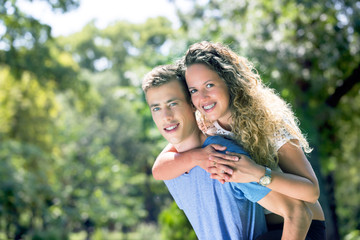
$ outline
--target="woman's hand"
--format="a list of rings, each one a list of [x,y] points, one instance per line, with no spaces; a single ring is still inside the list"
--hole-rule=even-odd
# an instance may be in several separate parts
[[[170,144],[168,144],[159,155],[156,160],[154,164],[152,169],[153,177],[158,180],[167,180],[175,178],[189,171],[196,166],[200,166],[202,168],[207,171],[209,167],[214,166],[214,161],[217,160],[223,160],[234,161],[238,160],[238,157],[233,155],[229,155],[217,152],[218,151],[225,151],[226,147],[216,144],[211,144],[203,148],[198,148],[194,149],[184,152],[178,153],[174,146]],[[224,169],[228,172],[232,172],[231,168],[225,166]],[[209,158],[214,159],[214,160],[210,161]]]
[[[228,161],[223,159],[215,158],[210,157],[210,161],[215,162],[215,166],[211,166],[206,170],[211,174],[211,178],[219,180],[221,183],[228,182],[238,182],[242,183],[253,182],[258,182],[260,178],[264,175],[266,169],[262,166],[257,164],[248,157],[244,155],[230,152],[226,152],[228,156],[237,156],[239,159],[239,161]],[[231,169],[232,171],[227,170]]]
[[[235,155],[231,154],[224,154],[216,151],[225,151],[227,147],[217,144],[211,144],[203,148],[199,148],[191,150],[192,158],[195,162],[195,165],[199,166],[205,170],[208,171],[208,169],[212,167],[216,168],[217,161],[233,162],[239,160],[239,157]],[[223,170],[227,172],[232,172],[232,169],[226,166],[222,166],[221,170]]]

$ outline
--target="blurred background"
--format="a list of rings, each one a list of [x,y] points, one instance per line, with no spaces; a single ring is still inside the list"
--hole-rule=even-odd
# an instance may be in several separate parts
[[[265,83],[277,90],[279,94],[291,104],[314,151],[308,156],[317,175],[321,186],[321,203],[326,213],[328,239],[360,240],[360,83],[360,1],[354,0],[272,0],[178,0],[134,1],[22,0],[0,0],[0,239],[173,239],[196,239],[185,217],[173,202],[163,182],[154,180],[150,172],[155,158],[166,144],[153,123],[140,87],[143,76],[155,66],[174,62],[183,55],[190,44],[203,40],[224,43],[243,56],[254,62]]]

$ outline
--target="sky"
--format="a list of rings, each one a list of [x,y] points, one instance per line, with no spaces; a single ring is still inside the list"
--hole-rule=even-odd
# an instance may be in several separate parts
[[[102,28],[115,21],[120,20],[126,20],[135,23],[139,23],[144,22],[148,17],[164,16],[171,20],[176,27],[177,20],[174,6],[167,0],[80,0],[80,6],[75,10],[62,14],[63,13],[54,13],[44,1],[36,0],[32,2],[24,0],[20,0],[18,5],[20,9],[52,27],[52,36],[68,35],[72,33],[80,31],[88,22],[94,19],[97,27]],[[186,4],[186,2],[182,2],[182,4]]]

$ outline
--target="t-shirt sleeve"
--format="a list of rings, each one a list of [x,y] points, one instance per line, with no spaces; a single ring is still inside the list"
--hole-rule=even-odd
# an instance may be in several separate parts
[[[286,143],[292,139],[298,139],[298,138],[294,136],[284,127],[280,129],[275,133],[275,148],[277,152],[285,143]],[[290,124],[288,120],[284,119],[284,120],[286,124]]]
[[[257,202],[264,198],[264,197],[272,190],[268,188],[263,186],[255,182],[251,182],[249,183],[231,183],[234,195],[239,199],[245,198],[252,202]]]

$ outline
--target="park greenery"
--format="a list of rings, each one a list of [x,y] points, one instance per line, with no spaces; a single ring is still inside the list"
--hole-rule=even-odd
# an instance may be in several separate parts
[[[173,0],[180,25],[176,26],[164,17],[151,18],[142,23],[120,21],[100,29],[91,21],[80,31],[69,36],[53,37],[49,26],[20,11],[15,0],[0,0],[0,235],[0,239],[197,239],[184,215],[173,202],[163,182],[154,180],[150,171],[154,160],[166,143],[153,123],[140,86],[143,76],[155,66],[171,63],[180,58],[192,43],[205,40],[227,44],[236,52],[254,62],[265,83],[275,88],[281,96],[291,104],[314,151],[308,157],[319,179],[321,190],[320,201],[326,214],[328,239],[360,239],[360,147],[360,2],[344,0],[295,1],[266,0],[246,1],[225,0],[189,1],[192,6],[185,11],[181,6],[181,1]],[[66,12],[78,7],[78,0],[46,0],[54,11]]]

